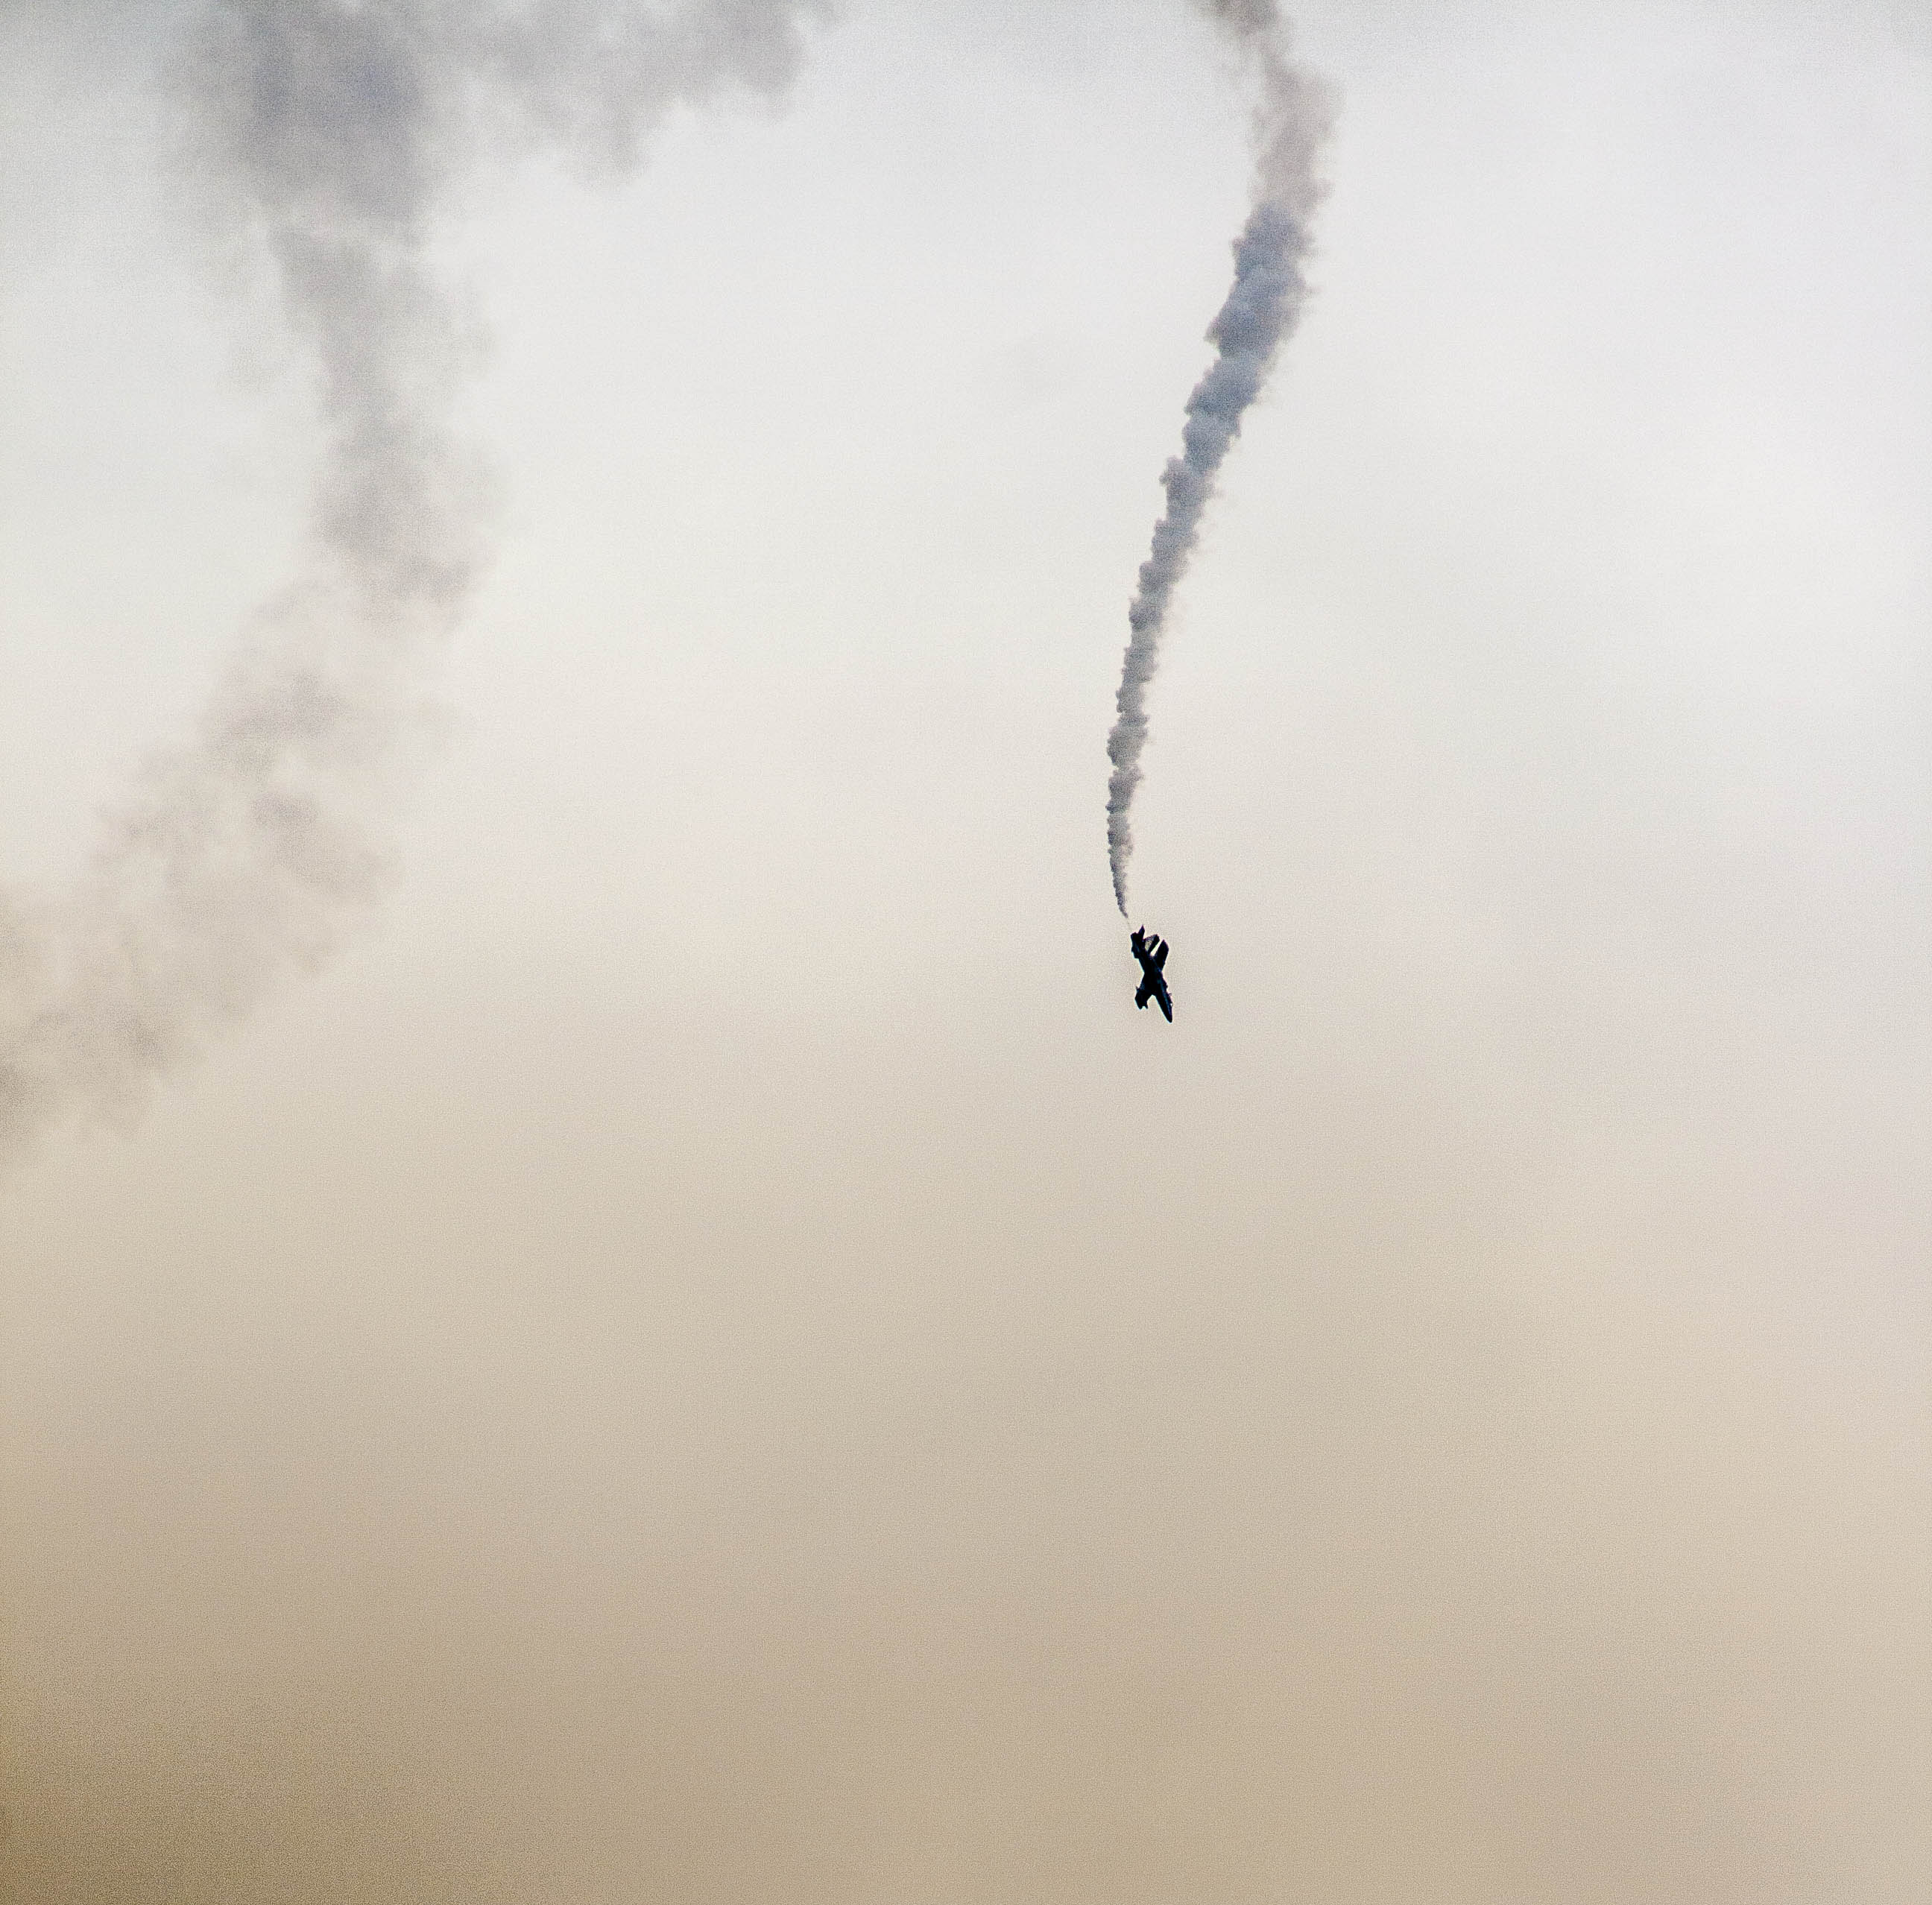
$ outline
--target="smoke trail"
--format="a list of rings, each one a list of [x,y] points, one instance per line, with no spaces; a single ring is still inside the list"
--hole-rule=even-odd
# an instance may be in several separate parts
[[[188,742],[152,760],[70,890],[38,901],[0,892],[0,1161],[64,1114],[118,1111],[257,999],[284,969],[317,961],[381,885],[385,859],[374,819],[426,664],[461,614],[487,554],[482,488],[449,422],[461,355],[448,299],[430,269],[426,250],[437,207],[484,147],[560,146],[597,171],[621,174],[666,113],[736,87],[775,96],[798,68],[802,20],[827,13],[827,0],[691,0],[669,16],[633,0],[198,0],[186,16],[177,71],[192,173],[221,232],[266,256],[288,324],[312,360],[328,445],[315,482],[308,555],[299,579],[259,611]]]
[[[1182,456],[1170,460],[1161,478],[1168,500],[1129,612],[1130,632],[1108,752],[1112,766],[1107,801],[1109,860],[1116,904],[1126,916],[1126,868],[1132,848],[1130,814],[1147,736],[1145,692],[1156,669],[1168,605],[1193,550],[1217,472],[1286,337],[1298,319],[1307,291],[1299,267],[1309,246],[1309,224],[1324,189],[1316,172],[1316,155],[1329,126],[1330,109],[1322,87],[1287,58],[1286,27],[1272,0],[1200,0],[1205,10],[1232,34],[1257,68],[1263,94],[1257,117],[1258,155],[1253,208],[1235,247],[1234,286],[1207,334],[1218,356],[1188,399]]]

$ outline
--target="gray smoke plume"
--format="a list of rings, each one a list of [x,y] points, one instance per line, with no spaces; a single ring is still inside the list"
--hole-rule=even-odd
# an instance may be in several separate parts
[[[1129,611],[1130,633],[1108,750],[1112,764],[1108,801],[1108,854],[1116,904],[1126,916],[1126,869],[1132,846],[1130,810],[1147,736],[1146,690],[1157,668],[1160,645],[1172,596],[1192,553],[1217,473],[1307,296],[1300,266],[1308,249],[1310,222],[1324,190],[1316,160],[1331,119],[1326,91],[1288,58],[1286,26],[1272,0],[1202,0],[1203,9],[1232,35],[1256,69],[1262,94],[1256,119],[1258,151],[1253,209],[1235,246],[1234,285],[1207,334],[1218,356],[1187,401],[1182,456],[1170,460],[1161,478],[1168,499]]]
[[[152,760],[70,890],[40,898],[0,894],[0,1160],[62,1115],[119,1110],[258,998],[284,970],[317,961],[381,885],[386,859],[373,818],[428,662],[464,609],[487,553],[481,486],[449,420],[463,354],[448,298],[430,269],[427,251],[437,209],[484,151],[555,146],[602,174],[622,174],[665,115],[736,88],[775,96],[799,66],[802,22],[827,12],[827,0],[688,0],[670,13],[634,0],[196,0],[183,12],[174,68],[194,183],[227,243],[253,248],[273,269],[287,323],[312,360],[328,446],[315,484],[309,553],[300,578],[259,611],[190,740]]]

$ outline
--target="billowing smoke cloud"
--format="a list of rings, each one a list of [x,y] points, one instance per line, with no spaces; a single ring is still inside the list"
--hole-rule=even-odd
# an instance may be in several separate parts
[[[1126,916],[1126,868],[1132,848],[1130,812],[1147,736],[1146,690],[1158,667],[1160,645],[1172,598],[1197,542],[1202,518],[1220,467],[1287,334],[1298,319],[1307,291],[1300,266],[1308,248],[1310,221],[1323,190],[1315,167],[1330,112],[1323,89],[1288,58],[1286,26],[1272,0],[1202,0],[1206,10],[1234,37],[1258,70],[1262,93],[1258,116],[1259,153],[1253,209],[1236,245],[1234,286],[1208,332],[1217,358],[1188,399],[1182,456],[1169,460],[1162,478],[1168,500],[1129,612],[1130,634],[1108,749],[1112,764],[1108,806],[1109,860],[1116,903]]]
[[[484,148],[560,146],[598,172],[622,173],[665,114],[735,88],[775,95],[798,67],[802,22],[826,10],[824,0],[690,0],[669,14],[634,0],[201,0],[184,14],[176,65],[193,173],[223,232],[267,256],[289,324],[312,358],[328,445],[315,485],[310,550],[302,575],[258,613],[190,741],[152,761],[70,890],[40,899],[0,895],[0,1157],[64,1114],[118,1109],[259,998],[283,970],[317,960],[380,885],[385,858],[374,816],[425,666],[464,608],[488,550],[481,487],[450,424],[463,351],[426,250],[439,206]]]

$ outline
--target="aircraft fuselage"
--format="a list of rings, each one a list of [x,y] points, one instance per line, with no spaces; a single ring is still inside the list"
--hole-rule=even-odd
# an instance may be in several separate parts
[[[1149,935],[1142,928],[1136,928],[1130,936],[1130,945],[1144,976],[1136,997],[1136,1007],[1144,1010],[1150,1001],[1158,1004],[1165,1018],[1172,1023],[1173,1015],[1172,998],[1164,976],[1164,968],[1169,949],[1158,935]]]

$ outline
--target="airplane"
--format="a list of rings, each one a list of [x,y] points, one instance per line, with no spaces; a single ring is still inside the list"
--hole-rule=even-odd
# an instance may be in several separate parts
[[[1173,1018],[1172,1002],[1163,971],[1169,948],[1157,935],[1148,936],[1144,928],[1136,928],[1130,936],[1130,946],[1142,969],[1143,978],[1134,1000],[1138,1009],[1144,1010],[1151,1000],[1157,1004],[1170,1024]]]

